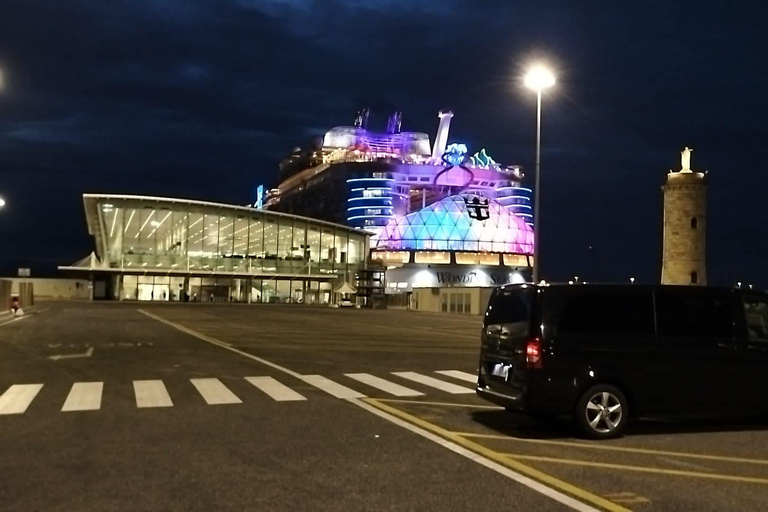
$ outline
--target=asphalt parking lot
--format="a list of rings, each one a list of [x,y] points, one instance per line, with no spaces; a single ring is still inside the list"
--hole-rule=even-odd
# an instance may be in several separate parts
[[[93,453],[94,446],[106,451],[118,437],[162,469],[173,466],[193,445],[206,455],[186,468],[200,479],[222,485],[244,461],[233,463],[230,448],[217,450],[237,437],[243,448],[275,464],[274,474],[260,473],[256,479],[266,487],[232,498],[206,494],[204,501],[179,501],[180,509],[227,504],[247,508],[260,502],[265,509],[337,509],[346,500],[346,508],[373,510],[455,510],[502,497],[528,509],[553,510],[575,508],[498,471],[500,467],[597,510],[760,510],[768,498],[768,423],[719,421],[685,422],[642,421],[630,427],[623,439],[595,442],[575,438],[567,421],[545,427],[482,401],[473,394],[480,318],[474,316],[306,307],[297,305],[97,304],[57,303],[39,315],[0,327],[0,394],[18,384],[44,383],[42,390],[21,414],[4,414],[13,408],[0,397],[0,425],[5,424],[6,467],[44,479],[45,468],[70,466],[72,458],[87,452],[90,464],[77,465],[84,477],[108,465],[139,472],[142,463]],[[131,434],[138,428],[151,444],[169,425],[148,414],[151,423],[137,426],[130,422],[139,404],[138,387],[131,394],[130,381],[164,382],[172,404],[165,413],[177,414],[173,456],[168,461]],[[73,382],[104,382],[103,407],[80,417],[59,412]],[[74,498],[57,508],[24,496],[30,485],[10,479],[17,486],[0,493],[6,509],[76,509]],[[362,442],[353,454],[345,452],[361,433],[376,430],[395,440],[386,454]],[[323,491],[318,502],[296,501],[296,489],[275,479],[297,473],[311,476],[299,496],[306,497],[314,484]],[[355,491],[341,496],[318,473],[347,465],[343,485]],[[255,385],[281,399],[296,399],[290,406],[252,396]],[[50,459],[51,446],[68,446],[69,462]],[[252,447],[253,437],[241,437],[248,428],[267,441]],[[118,499],[99,502],[107,509],[121,509]],[[169,497],[161,488],[149,487],[159,501]],[[146,475],[126,482],[147,488]],[[40,458],[33,462],[25,459],[31,452]],[[102,429],[114,428],[112,439]],[[75,441],[78,429],[85,442]],[[57,481],[59,493],[68,487]],[[79,483],[78,492],[90,496]]]

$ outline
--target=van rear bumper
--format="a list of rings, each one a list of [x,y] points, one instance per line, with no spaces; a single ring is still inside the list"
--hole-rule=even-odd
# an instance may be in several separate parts
[[[525,413],[552,413],[563,414],[571,412],[575,399],[572,388],[566,385],[558,385],[545,376],[541,375],[528,376],[527,382],[516,385],[498,381],[481,372],[476,388],[476,393],[480,398],[513,411]]]
[[[477,384],[476,392],[479,397],[489,402],[506,408],[506,409],[524,412],[528,409],[524,403],[524,397],[523,393],[516,395],[494,389],[492,390],[489,386]]]

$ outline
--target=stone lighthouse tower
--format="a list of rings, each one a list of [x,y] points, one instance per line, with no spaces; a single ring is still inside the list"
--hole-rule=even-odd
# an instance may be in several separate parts
[[[661,283],[672,285],[707,285],[706,268],[706,215],[707,181],[705,173],[692,171],[690,164],[692,150],[686,147],[682,152],[681,171],[669,171],[662,189],[664,198],[663,243],[663,254]]]

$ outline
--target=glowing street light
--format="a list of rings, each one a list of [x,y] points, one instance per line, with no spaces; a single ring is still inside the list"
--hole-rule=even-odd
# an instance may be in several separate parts
[[[533,90],[537,93],[537,124],[536,147],[535,183],[534,200],[534,251],[533,282],[537,282],[539,274],[539,254],[540,236],[539,238],[541,220],[540,215],[540,157],[541,135],[541,119],[542,91],[555,85],[555,78],[553,73],[543,66],[537,65],[530,69],[524,79],[525,86]]]
[[[635,279],[634,277],[630,277],[630,281],[632,285],[633,283],[634,285]]]
[[[6,204],[5,200],[1,197],[0,198],[0,209],[2,209],[5,205]]]

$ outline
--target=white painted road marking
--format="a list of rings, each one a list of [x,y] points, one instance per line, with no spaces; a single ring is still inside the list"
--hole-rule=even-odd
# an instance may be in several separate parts
[[[354,373],[352,374],[344,374],[348,377],[398,397],[405,397],[422,396],[425,394],[400,385],[372,375],[367,373]]]
[[[210,405],[243,403],[242,401],[219,380],[215,378],[203,378],[199,379],[190,379],[191,383],[195,386],[206,402]]]
[[[598,512],[598,510],[539,482],[523,475],[469,450],[380,410],[359,400],[353,399],[348,401],[373,414],[383,418],[463,456],[472,461],[491,469],[504,476],[538,492],[575,510],[582,512]],[[202,334],[181,325],[145,311],[139,310],[142,314],[206,342],[220,347],[304,381],[311,384],[308,378],[313,376],[304,376],[288,368],[224,344],[219,340]]]
[[[25,385],[11,385],[8,389],[0,398],[0,415],[17,414],[24,413],[42,388],[44,384],[27,384]]]
[[[471,383],[476,385],[477,379],[477,375],[465,372],[454,370],[444,370],[440,371],[436,371],[435,373],[450,377]]]
[[[252,384],[276,401],[302,401],[307,399],[305,397],[289,388],[271,377],[265,376],[260,377],[245,377],[245,380]]]
[[[142,380],[133,382],[136,400],[136,404],[138,408],[169,407],[173,407],[172,401],[162,380]]]
[[[62,412],[75,411],[99,410],[101,406],[103,387],[103,382],[81,382],[73,385],[67,398],[62,408]]]
[[[452,394],[471,394],[476,392],[473,389],[460,386],[414,372],[393,372],[393,374],[402,378],[414,381],[446,392]]]
[[[349,402],[369,412],[447,449],[496,472],[572,509],[581,512],[599,512],[599,510],[546,485],[502,465],[457,444],[401,419],[360,400],[349,400]]]
[[[85,358],[90,357],[93,353],[95,347],[89,347],[85,353],[79,354],[70,354],[58,355],[48,356],[49,359],[53,360],[70,359],[81,358]]]
[[[303,375],[300,378],[309,384],[337,398],[345,399],[356,398],[365,398],[365,395],[358,392],[319,375]]]

